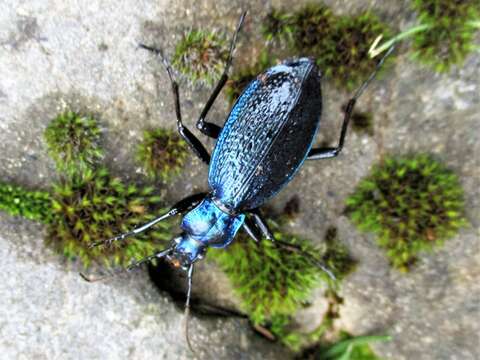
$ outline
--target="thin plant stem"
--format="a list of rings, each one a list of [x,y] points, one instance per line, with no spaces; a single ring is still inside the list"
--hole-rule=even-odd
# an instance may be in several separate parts
[[[388,49],[393,45],[403,39],[413,35],[420,32],[424,31],[432,27],[432,25],[426,24],[422,24],[409,29],[397,35],[391,39],[387,41],[377,48],[377,46],[381,39],[381,37],[377,38],[370,48],[369,53],[370,58],[373,58]]]

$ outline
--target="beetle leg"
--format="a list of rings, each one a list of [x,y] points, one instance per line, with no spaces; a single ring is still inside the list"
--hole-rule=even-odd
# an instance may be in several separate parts
[[[204,121],[207,115],[212,106],[228,79],[228,72],[233,60],[233,52],[234,52],[238,34],[243,24],[246,14],[246,10],[242,15],[240,19],[230,45],[229,55],[223,72],[221,77],[209,98],[201,113],[196,125],[199,130],[204,134],[209,137],[216,139],[219,135],[222,129],[221,127],[215,124]]]
[[[164,56],[162,50],[149,46],[143,44],[139,44],[139,47],[152,52],[161,58],[162,62],[165,67],[169,77],[171,84],[172,91],[174,99],[175,106],[175,110],[177,121],[177,128],[181,136],[187,143],[193,151],[202,161],[208,165],[210,161],[210,156],[206,149],[197,137],[183,124],[182,120],[180,104],[179,87],[174,77],[173,70],[171,66]]]
[[[259,243],[261,236],[262,235],[258,234],[258,230],[254,221],[247,215],[243,224],[243,228],[252,239],[257,243]]]
[[[155,259],[159,259],[164,257],[168,255],[173,251],[174,247],[170,245],[170,247],[164,250],[157,252],[154,254],[143,258],[137,261],[131,263],[126,269],[127,272],[133,270],[134,268],[138,267],[143,264],[146,263],[150,262]]]
[[[106,240],[103,240],[92,243],[88,246],[91,248],[102,245],[109,245],[113,242],[123,240],[128,237],[136,235],[146,230],[161,221],[178,214],[182,212],[190,210],[195,207],[205,198],[206,194],[204,193],[198,193],[200,194],[195,194],[183,199],[175,204],[167,213],[145,224],[126,233],[121,234]]]
[[[275,241],[273,234],[269,228],[266,221],[264,219],[259,210],[260,209],[254,209],[249,212],[253,215],[255,223],[258,227],[262,233],[264,237],[271,241]]]
[[[266,222],[263,218],[258,209],[254,209],[249,211],[254,217],[256,224],[260,229],[265,237],[269,240],[276,246],[290,252],[295,252],[300,254],[304,256],[309,261],[314,265],[318,267],[328,275],[331,279],[335,281],[336,279],[333,273],[319,260],[315,256],[304,250],[298,245],[275,239],[272,233],[269,229]]]
[[[355,104],[358,99],[363,93],[367,87],[374,78],[382,66],[385,60],[391,53],[394,49],[394,46],[392,46],[381,59],[377,64],[374,70],[367,80],[358,88],[353,97],[349,101],[346,107],[345,114],[343,122],[338,147],[321,148],[311,149],[307,156],[307,160],[314,160],[330,158],[335,157],[342,151],[344,144],[348,127],[349,122],[354,109]]]

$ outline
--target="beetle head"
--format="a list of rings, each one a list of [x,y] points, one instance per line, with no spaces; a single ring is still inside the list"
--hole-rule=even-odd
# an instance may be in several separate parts
[[[180,267],[185,270],[187,270],[191,264],[203,258],[206,251],[207,246],[201,242],[192,237],[185,233],[183,233],[173,240],[175,244],[173,250],[171,254],[167,255],[167,259],[176,267]]]

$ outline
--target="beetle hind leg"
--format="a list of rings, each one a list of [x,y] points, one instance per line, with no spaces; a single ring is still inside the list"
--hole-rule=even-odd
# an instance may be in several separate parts
[[[377,64],[374,70],[367,80],[358,88],[353,97],[349,101],[346,108],[340,136],[339,142],[337,147],[321,148],[311,149],[307,156],[307,160],[316,160],[336,157],[342,151],[347,132],[348,126],[357,100],[363,93],[372,80],[373,80],[387,58],[395,48],[392,46],[381,59]]]
[[[155,55],[159,56],[162,62],[165,67],[170,80],[175,106],[175,110],[177,121],[177,128],[181,137],[184,139],[193,151],[202,161],[208,165],[210,161],[210,155],[206,149],[197,137],[183,124],[182,120],[180,103],[179,88],[177,81],[176,81],[172,67],[164,56],[162,50],[143,44],[139,44],[140,48],[153,52]]]
[[[212,138],[217,139],[222,129],[222,127],[212,123],[204,121],[208,113],[216,99],[226,83],[228,79],[228,73],[230,68],[233,61],[233,54],[237,40],[237,38],[242,26],[246,15],[246,10],[240,18],[240,19],[230,45],[229,55],[223,72],[221,77],[209,98],[203,109],[197,122],[196,127],[205,135]]]

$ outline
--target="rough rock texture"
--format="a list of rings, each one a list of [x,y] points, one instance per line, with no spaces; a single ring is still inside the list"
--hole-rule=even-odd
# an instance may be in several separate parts
[[[369,88],[358,104],[360,110],[375,112],[374,136],[350,132],[343,155],[336,159],[307,163],[297,177],[271,204],[280,209],[294,193],[301,197],[301,213],[291,225],[291,230],[320,244],[327,228],[333,224],[359,263],[357,271],[345,280],[341,293],[344,303],[337,326],[359,335],[369,333],[393,335],[393,342],[374,345],[379,354],[389,359],[479,359],[480,323],[480,241],[480,96],[480,55],[469,56],[463,68],[439,76],[401,54],[395,66]],[[182,32],[193,25],[232,31],[242,8],[250,8],[250,13],[241,42],[238,63],[258,53],[259,49],[248,50],[250,44],[261,44],[258,35],[253,35],[269,7],[289,3],[282,0],[256,2],[203,0],[35,1],[3,0],[0,16],[0,179],[32,187],[46,188],[55,177],[54,164],[47,156],[42,134],[49,121],[65,107],[95,113],[105,127],[106,160],[115,173],[128,179],[140,176],[133,160],[133,148],[140,140],[142,130],[150,126],[174,127],[172,99],[166,74],[153,56],[135,48],[140,41],[160,46],[170,53]],[[155,290],[142,272],[103,283],[89,284],[80,281],[75,268],[70,268],[42,245],[42,227],[0,214],[2,272],[0,276],[0,351],[5,358],[161,358],[172,359],[192,357],[184,343],[181,314],[166,297]],[[404,276],[393,270],[371,236],[360,234],[343,214],[345,198],[385,153],[407,153],[413,151],[432,152],[458,173],[466,193],[468,221],[472,224],[438,251],[421,257],[420,265]],[[203,358],[286,358],[285,353],[253,335],[245,321],[237,319],[193,319],[191,332]],[[354,13],[370,8],[397,27],[404,29],[413,23],[408,1],[328,1],[336,13]],[[211,301],[225,305],[238,306],[238,302],[214,266],[205,265],[194,286],[195,294]],[[340,108],[350,95],[333,89],[327,82],[324,87],[325,108],[319,141],[337,142],[342,114]],[[206,168],[193,158],[177,182],[170,186],[169,197],[174,199],[206,188]],[[208,96],[206,88],[193,89],[183,82],[181,86],[182,108],[185,120],[191,128]],[[225,117],[227,104],[221,97],[209,116],[220,125]],[[319,321],[312,315],[312,324]]]
[[[190,318],[189,334],[196,354],[192,354],[186,345],[183,312],[175,306],[169,298],[155,289],[143,270],[103,282],[87,283],[78,274],[78,269],[68,267],[54,254],[43,246],[41,227],[28,222],[1,217],[0,253],[2,261],[2,270],[0,274],[0,347],[3,359],[189,359],[193,358],[208,359],[277,359],[286,352],[254,334],[245,319],[231,318]]]

